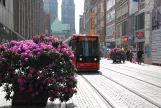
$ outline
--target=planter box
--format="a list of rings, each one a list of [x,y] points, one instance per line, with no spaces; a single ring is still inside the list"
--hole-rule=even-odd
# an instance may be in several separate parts
[[[48,99],[48,93],[44,91],[45,92],[43,92],[37,96],[34,97],[34,98],[30,95],[32,94],[27,93],[23,93],[19,91],[18,86],[15,86],[18,84],[15,84],[14,87],[14,93],[12,101],[12,106],[38,106],[45,107],[47,103]]]

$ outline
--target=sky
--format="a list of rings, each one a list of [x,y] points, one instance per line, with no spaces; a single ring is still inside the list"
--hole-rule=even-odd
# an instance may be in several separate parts
[[[79,33],[79,15],[82,15],[83,14],[84,4],[84,0],[74,0],[75,2],[75,23],[76,33]],[[61,21],[61,4],[62,0],[58,0],[58,16]]]

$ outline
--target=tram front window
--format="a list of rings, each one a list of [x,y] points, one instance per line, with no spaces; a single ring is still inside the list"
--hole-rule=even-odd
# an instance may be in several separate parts
[[[85,56],[99,56],[99,49],[98,40],[94,41],[79,41],[77,44],[77,49],[76,47],[77,52],[76,50],[77,54],[78,55],[82,56],[80,55]]]

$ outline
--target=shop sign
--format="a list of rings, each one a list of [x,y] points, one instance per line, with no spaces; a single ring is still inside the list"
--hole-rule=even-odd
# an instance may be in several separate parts
[[[144,32],[136,32],[136,37],[139,38],[144,38]]]
[[[126,36],[127,37],[122,37],[122,42],[128,42],[128,37]]]
[[[91,19],[91,27],[90,34],[95,34],[95,13],[93,12],[90,13]]]

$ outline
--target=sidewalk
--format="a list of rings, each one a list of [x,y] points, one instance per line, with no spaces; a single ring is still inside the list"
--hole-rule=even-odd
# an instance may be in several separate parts
[[[77,83],[78,89],[78,93],[75,95],[74,95],[72,99],[65,104],[64,102],[63,104],[62,102],[61,107],[59,106],[59,101],[56,101],[53,103],[49,101],[48,102],[47,107],[45,108],[66,108],[65,105],[68,108],[106,108],[106,107],[99,97],[98,96],[86,82],[79,76],[77,77],[78,81],[78,85]],[[11,108],[11,102],[9,101],[6,102],[4,98],[5,94],[4,92],[1,92],[2,91],[2,87],[1,86],[0,91],[0,108]],[[26,106],[22,107],[25,108],[25,107]],[[28,108],[27,106],[26,108]]]

